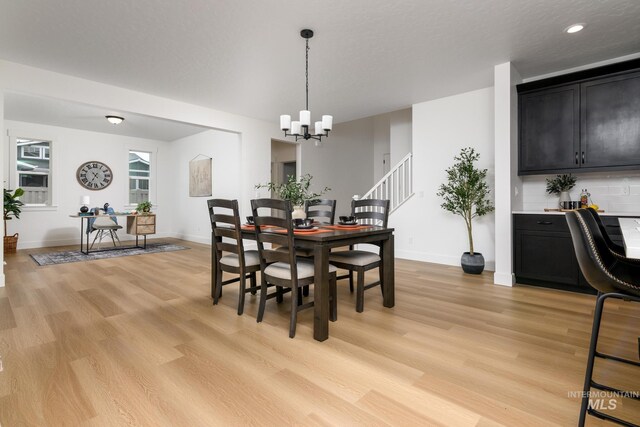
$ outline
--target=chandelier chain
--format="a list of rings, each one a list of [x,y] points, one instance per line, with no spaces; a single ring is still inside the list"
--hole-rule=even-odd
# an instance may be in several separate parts
[[[305,51],[306,55],[305,60],[306,70],[305,74],[306,84],[306,110],[309,110],[309,105],[308,101],[309,95],[309,81],[308,83],[309,77],[308,68],[309,68],[308,64],[309,60],[308,61],[309,55],[309,39],[306,39],[306,49]]]

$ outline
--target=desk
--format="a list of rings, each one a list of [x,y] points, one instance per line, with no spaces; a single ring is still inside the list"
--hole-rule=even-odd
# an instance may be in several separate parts
[[[342,247],[354,244],[369,243],[380,244],[382,252],[383,284],[383,306],[390,308],[395,305],[395,289],[394,242],[393,229],[374,226],[355,229],[340,229],[333,227],[319,226],[327,231],[320,233],[295,233],[295,241],[296,247],[313,249],[314,253],[315,273],[314,284],[315,288],[314,295],[314,340],[325,341],[329,335],[329,254],[331,248]],[[255,230],[243,227],[242,234],[243,238],[255,240]],[[212,283],[215,283],[216,264],[215,259],[212,265]],[[213,250],[213,257],[217,251]],[[212,240],[212,249],[215,247]]]
[[[625,253],[628,258],[640,258],[640,230],[638,229],[640,226],[640,218],[620,218],[618,219],[620,226],[624,241]]]
[[[135,246],[116,246],[112,248],[95,250],[93,252],[108,250],[121,249],[136,247],[146,249],[146,240],[148,234],[155,234],[156,230],[156,218],[155,214],[134,215],[132,214],[111,214],[109,215],[101,215],[99,216],[117,217],[127,218],[126,230],[128,234],[136,235]],[[75,214],[69,216],[73,218],[80,218],[80,231],[81,235],[80,250],[83,254],[89,254],[90,250],[90,239],[86,232],[89,224],[89,219],[97,218],[98,216],[92,215],[81,215]],[[143,246],[139,246],[139,235],[143,235],[144,241]],[[86,246],[85,243],[85,235],[86,237]]]

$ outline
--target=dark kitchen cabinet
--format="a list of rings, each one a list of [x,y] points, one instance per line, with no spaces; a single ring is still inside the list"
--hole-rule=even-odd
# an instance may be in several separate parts
[[[515,214],[514,219],[514,270],[517,283],[547,287],[570,291],[585,293],[596,293],[582,277],[576,257],[570,233],[564,215],[543,215]]]
[[[580,108],[580,88],[578,84],[539,91],[521,96],[519,105],[520,133],[519,169],[529,171],[543,171],[551,169],[567,169],[575,166],[577,159],[575,155],[579,150],[580,138],[579,118]]]
[[[582,167],[598,167],[640,165],[640,72],[626,75],[586,82],[581,85],[581,111],[583,118],[581,125]]]
[[[519,175],[640,169],[640,59],[627,62],[519,85],[518,110],[519,140],[518,169]]]

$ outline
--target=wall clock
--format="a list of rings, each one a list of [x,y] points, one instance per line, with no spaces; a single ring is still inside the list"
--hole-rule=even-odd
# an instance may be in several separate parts
[[[104,163],[97,161],[90,161],[83,164],[77,169],[76,176],[80,185],[90,190],[100,190],[106,188],[111,184],[113,177],[111,169]]]

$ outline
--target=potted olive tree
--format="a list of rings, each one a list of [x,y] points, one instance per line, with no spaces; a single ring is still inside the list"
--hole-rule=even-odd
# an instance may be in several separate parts
[[[304,205],[305,201],[313,200],[317,199],[331,189],[326,187],[318,193],[315,193],[310,190],[312,175],[306,173],[298,181],[294,175],[289,176],[286,182],[278,184],[271,182],[264,184],[256,184],[255,189],[266,188],[276,193],[280,199],[292,201],[293,209],[292,218],[305,218],[306,216],[304,209]]]
[[[24,194],[24,189],[18,188],[14,191],[4,189],[4,227],[5,231],[4,238],[4,253],[11,253],[16,251],[19,234],[17,233],[10,236],[7,233],[7,221],[12,219],[12,217],[19,219],[22,207],[24,203],[18,199]]]
[[[464,252],[461,259],[462,268],[466,273],[479,274],[484,270],[484,259],[481,253],[474,251],[472,223],[473,219],[493,211],[494,207],[488,198],[489,190],[486,180],[487,169],[478,169],[474,164],[480,156],[473,148],[468,147],[462,149],[459,155],[454,157],[455,164],[446,170],[447,176],[447,183],[441,185],[437,194],[444,200],[441,207],[447,211],[462,216],[466,224],[469,243],[469,252]]]

